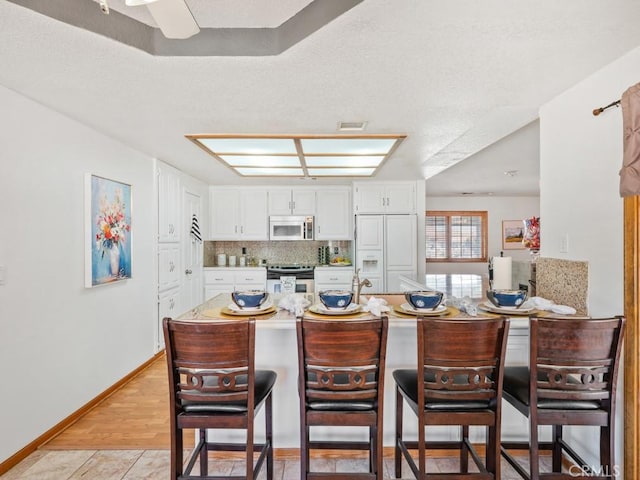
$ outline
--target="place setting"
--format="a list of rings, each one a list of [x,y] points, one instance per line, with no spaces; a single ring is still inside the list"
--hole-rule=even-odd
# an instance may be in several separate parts
[[[488,299],[478,305],[478,309],[487,312],[506,315],[521,315],[525,316],[529,315],[536,310],[535,306],[527,303],[527,292],[523,290],[495,289],[487,290],[486,294]]]
[[[323,317],[328,316],[346,318],[357,318],[362,313],[362,306],[352,302],[353,298],[353,292],[345,290],[326,290],[319,292],[318,296],[320,302],[309,307],[307,312]]]
[[[258,317],[263,318],[275,314],[277,310],[271,299],[269,294],[263,290],[246,290],[242,291],[235,291],[231,293],[232,303],[218,309],[214,309],[203,312],[203,315],[210,317],[230,316],[233,317]]]
[[[404,316],[432,316],[439,317],[459,314],[459,310],[454,307],[445,305],[443,302],[445,293],[433,290],[426,290],[424,291],[413,291],[405,292],[404,296],[407,302],[397,305],[393,307],[395,313]]]

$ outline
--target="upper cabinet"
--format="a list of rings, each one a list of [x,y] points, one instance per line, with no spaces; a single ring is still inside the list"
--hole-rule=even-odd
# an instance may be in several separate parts
[[[385,182],[381,183],[354,183],[354,210],[355,214],[375,214],[384,213],[389,214],[416,213],[416,190],[414,182]]]
[[[315,225],[316,240],[351,240],[353,237],[353,231],[352,222],[353,216],[351,200],[351,187],[327,187],[325,188],[318,188],[316,194],[316,210]]]
[[[268,193],[268,215],[315,215],[316,211],[316,192],[314,189],[300,188],[284,188],[270,187]]]
[[[180,239],[180,231],[179,224],[181,209],[181,178],[178,170],[163,163],[158,162],[157,166],[158,184],[158,240],[161,242],[178,242]]]
[[[241,187],[210,187],[210,204],[211,226],[209,240],[254,240],[259,241],[268,240],[268,231],[267,188]]]

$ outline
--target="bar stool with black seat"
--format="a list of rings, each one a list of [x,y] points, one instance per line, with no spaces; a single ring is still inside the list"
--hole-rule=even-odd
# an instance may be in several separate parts
[[[302,480],[318,478],[340,480],[372,479],[383,480],[382,455],[382,422],[386,344],[388,327],[387,318],[372,317],[363,319],[326,320],[306,317],[297,319],[301,439],[300,468]],[[369,473],[344,473],[310,472],[310,449],[369,450]],[[368,427],[369,442],[331,440],[323,441],[310,441],[310,428],[318,426],[345,426]]]
[[[397,369],[393,373],[396,384],[396,416],[395,473],[396,479],[401,477],[402,458],[404,457],[416,478],[421,480],[431,478],[455,478],[500,479],[500,438],[502,379],[510,320],[501,317],[487,318],[453,318],[417,317],[418,369]],[[460,468],[458,473],[426,474],[426,453],[428,449],[459,449]],[[427,441],[425,427],[436,426],[460,426],[460,439],[453,441]],[[403,424],[403,404],[405,400],[418,419],[418,441],[411,441],[404,439]],[[484,465],[469,439],[469,426],[486,426],[486,454]],[[468,458],[470,454],[479,472],[469,472]],[[417,465],[409,450],[416,450],[418,454]]]
[[[625,321],[622,316],[597,319],[579,318],[530,318],[530,354],[529,367],[509,367],[505,369],[503,394],[504,399],[529,419],[529,442],[502,442],[502,454],[523,478],[537,479],[542,478],[575,478],[578,474],[600,479],[614,477],[614,427],[617,373],[624,332]],[[564,425],[590,425],[600,427],[600,472],[594,471],[563,438]],[[552,473],[540,473],[539,461],[539,450],[552,450]],[[508,452],[512,450],[529,449],[530,474]],[[562,472],[563,451],[578,464],[578,470]],[[551,442],[540,442],[538,428],[542,425],[552,425]]]
[[[273,468],[272,425],[272,391],[276,378],[276,373],[270,370],[255,370],[254,364],[255,342],[255,319],[244,319],[229,321],[185,322],[164,318],[163,325],[169,377],[171,440],[171,479],[213,479],[232,478],[255,479],[266,459],[266,474],[268,480],[272,480]],[[246,475],[232,477],[208,476],[208,451],[246,451]],[[207,429],[246,429],[246,443],[214,442],[207,438]],[[183,429],[199,429],[199,441],[190,457],[188,464],[183,469]],[[254,444],[254,417],[263,404],[265,408],[265,424],[266,438],[264,444]],[[191,473],[198,457],[200,461],[200,477]],[[254,467],[254,452],[260,453]]]

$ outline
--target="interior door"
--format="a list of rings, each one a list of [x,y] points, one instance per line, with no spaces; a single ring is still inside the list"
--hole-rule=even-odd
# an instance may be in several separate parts
[[[184,312],[202,303],[203,298],[203,227],[201,213],[201,197],[185,189],[183,201],[184,210],[183,221],[183,230],[185,239],[182,243],[183,253],[183,262],[184,270],[182,273],[182,298],[181,307]],[[193,224],[196,223],[200,233],[200,239],[191,231],[197,227]]]

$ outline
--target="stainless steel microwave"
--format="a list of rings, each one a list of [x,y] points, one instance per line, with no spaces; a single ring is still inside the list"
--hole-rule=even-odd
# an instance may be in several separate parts
[[[314,240],[314,216],[269,216],[269,236],[270,240]]]

